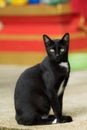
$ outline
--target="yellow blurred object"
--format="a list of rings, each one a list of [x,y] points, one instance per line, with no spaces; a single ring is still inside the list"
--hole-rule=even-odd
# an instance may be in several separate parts
[[[0,0],[0,7],[2,8],[6,6],[6,0]]]
[[[26,5],[28,2],[28,0],[11,0],[11,4],[14,5]]]

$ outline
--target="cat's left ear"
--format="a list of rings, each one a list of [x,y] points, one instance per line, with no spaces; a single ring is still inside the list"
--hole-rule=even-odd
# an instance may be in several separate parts
[[[64,40],[68,45],[69,43],[70,36],[69,33],[65,33],[63,37],[62,36],[62,40]]]
[[[44,42],[46,46],[49,46],[50,45],[52,40],[45,34],[44,33],[43,38]]]

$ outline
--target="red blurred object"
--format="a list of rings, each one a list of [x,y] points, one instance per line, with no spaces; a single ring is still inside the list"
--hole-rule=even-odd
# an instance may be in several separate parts
[[[85,17],[87,18],[87,0],[71,0],[71,2],[72,8],[75,13],[79,13]]]
[[[4,27],[2,31],[0,31],[0,35],[4,35],[12,37],[15,36],[28,36],[33,35],[37,37],[38,36],[42,36],[44,33],[50,36],[64,35],[64,33],[68,32],[72,35],[74,36],[79,34],[80,32],[81,31],[77,30],[77,24],[79,20],[79,16],[74,14],[68,14],[70,15],[54,16],[39,16],[35,17],[31,16],[25,17],[15,17],[11,16],[7,17],[1,17],[2,22],[3,20],[4,26]],[[43,52],[45,51],[43,42],[42,38],[38,39],[27,39],[29,40],[23,39],[18,40],[16,39],[11,40],[9,39],[5,40],[7,39],[0,40],[0,52]],[[81,51],[87,50],[87,37],[83,37],[79,36],[78,38],[78,36],[74,38],[71,38],[70,45],[70,52]]]

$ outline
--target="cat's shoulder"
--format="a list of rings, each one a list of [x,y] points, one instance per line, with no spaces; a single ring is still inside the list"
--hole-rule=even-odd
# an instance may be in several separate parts
[[[49,70],[50,69],[50,65],[49,58],[48,56],[44,58],[44,59],[40,64],[41,69],[44,70]]]
[[[39,63],[33,66],[31,66],[25,69],[21,74],[21,76],[26,76],[31,74],[40,72],[41,68],[40,70],[40,64]]]

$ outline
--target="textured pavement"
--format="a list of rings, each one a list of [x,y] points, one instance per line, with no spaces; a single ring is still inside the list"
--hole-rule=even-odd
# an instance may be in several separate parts
[[[0,130],[8,130],[12,129],[17,130],[17,129],[32,130],[63,130],[87,130],[87,69],[86,71],[72,72],[71,73],[68,85],[65,92],[64,99],[64,103],[63,108],[64,106],[63,113],[69,115],[70,115],[73,117],[73,121],[72,123],[60,124],[51,125],[43,126],[27,126],[27,127],[20,125],[17,124],[15,120],[14,102],[14,90],[16,81],[21,72],[27,67],[14,66],[10,66],[0,65]]]

